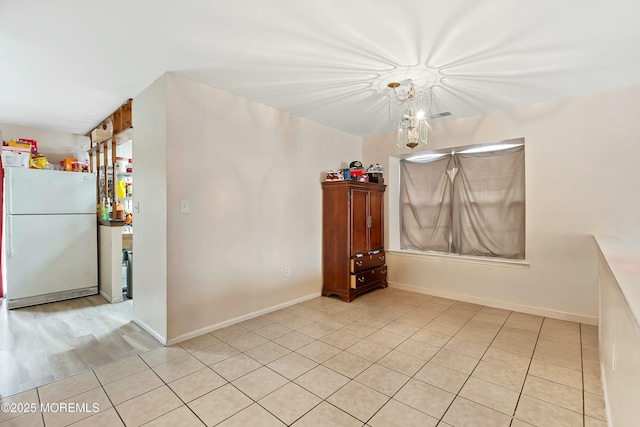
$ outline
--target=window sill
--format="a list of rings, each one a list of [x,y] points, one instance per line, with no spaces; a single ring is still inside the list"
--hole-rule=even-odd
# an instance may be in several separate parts
[[[435,253],[437,252],[425,252],[410,250],[386,250],[387,254],[409,257],[429,259],[476,264],[489,265],[512,268],[526,269],[530,269],[530,263],[525,260],[518,260],[494,258],[469,256],[462,255]]]

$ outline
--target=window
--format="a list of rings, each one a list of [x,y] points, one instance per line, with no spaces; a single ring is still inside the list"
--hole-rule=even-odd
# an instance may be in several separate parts
[[[524,145],[505,144],[498,146],[491,144],[461,151],[436,152],[400,161],[400,245],[402,249],[443,252],[464,255],[496,257],[514,259],[524,259],[525,241],[525,196]]]

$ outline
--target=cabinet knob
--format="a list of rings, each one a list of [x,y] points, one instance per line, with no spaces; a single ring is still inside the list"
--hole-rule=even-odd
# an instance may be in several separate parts
[[[358,277],[358,281],[362,283],[363,281],[364,283],[365,279],[364,277],[360,277],[359,279]]]
[[[363,265],[363,261],[356,261],[356,266],[361,267]]]
[[[378,258],[382,261],[386,260],[385,259],[385,256],[383,255]]]
[[[387,270],[383,270],[382,269],[381,274],[386,274]]]

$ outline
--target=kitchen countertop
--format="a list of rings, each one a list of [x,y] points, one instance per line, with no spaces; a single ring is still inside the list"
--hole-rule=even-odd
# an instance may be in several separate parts
[[[98,219],[98,224],[100,225],[112,227],[121,227],[125,225],[125,221],[123,220],[115,220],[107,221],[100,219]]]
[[[624,238],[617,236],[593,236],[596,242],[598,247],[610,269],[638,325],[640,325],[640,238]]]

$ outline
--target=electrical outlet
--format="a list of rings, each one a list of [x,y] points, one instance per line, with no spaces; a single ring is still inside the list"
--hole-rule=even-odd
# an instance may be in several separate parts
[[[188,200],[181,200],[180,203],[180,213],[183,214],[189,214],[190,212],[190,205]]]
[[[285,269],[285,277],[290,277],[291,275],[291,270],[290,266],[286,266]]]

